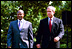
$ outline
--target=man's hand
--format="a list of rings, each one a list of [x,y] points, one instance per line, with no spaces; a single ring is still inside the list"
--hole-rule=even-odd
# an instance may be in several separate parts
[[[60,38],[59,37],[55,37],[54,40],[54,42],[58,42]]]
[[[41,48],[40,44],[37,44],[36,46],[37,48]]]
[[[11,48],[9,45],[7,48]]]

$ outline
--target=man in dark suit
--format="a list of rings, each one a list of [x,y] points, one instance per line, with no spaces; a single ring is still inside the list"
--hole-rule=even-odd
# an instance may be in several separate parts
[[[7,36],[7,48],[33,48],[33,34],[32,27],[32,23],[23,19],[24,15],[24,11],[23,10],[19,10],[17,13],[17,18],[19,19],[11,22],[10,23],[10,24]]]
[[[47,9],[47,13],[48,17],[44,19],[41,20],[40,23],[37,35],[36,39],[37,39],[36,43],[36,47],[39,48],[60,48],[60,39],[63,37],[64,33],[64,28],[62,20],[58,18],[54,17],[55,11],[55,7],[51,6],[48,6]],[[41,45],[40,46],[40,44],[41,44]]]

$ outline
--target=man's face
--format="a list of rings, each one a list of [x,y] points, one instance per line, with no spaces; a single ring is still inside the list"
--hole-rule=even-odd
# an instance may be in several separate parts
[[[55,12],[53,11],[51,10],[53,9],[48,8],[47,11],[47,16],[51,18],[52,18]]]
[[[20,12],[17,13],[17,18],[20,20],[22,20],[24,16],[24,13]]]

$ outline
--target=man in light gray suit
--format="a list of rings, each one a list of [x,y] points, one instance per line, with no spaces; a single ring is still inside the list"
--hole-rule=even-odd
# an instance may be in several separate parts
[[[33,48],[33,34],[32,27],[32,23],[23,19],[24,15],[24,11],[23,10],[19,10],[17,13],[17,18],[19,19],[11,22],[10,23],[10,24],[7,36],[7,48]]]

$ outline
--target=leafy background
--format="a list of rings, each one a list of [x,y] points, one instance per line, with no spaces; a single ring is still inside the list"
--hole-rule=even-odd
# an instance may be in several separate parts
[[[6,44],[7,40],[7,34],[9,26],[11,21],[17,20],[17,12],[19,9],[23,9],[25,13],[24,19],[31,22],[32,24],[33,29],[32,27],[34,35],[34,42],[36,42],[36,37],[39,24],[41,19],[43,19],[47,17],[48,17],[46,11],[46,10],[49,4],[50,5],[51,5],[55,7],[56,8],[55,17],[57,17],[61,19],[62,19],[62,12],[65,11],[71,11],[71,1],[1,1],[1,48],[7,48],[7,42]],[[64,26],[65,30],[64,28],[65,34],[61,41],[60,48],[67,48],[67,33],[66,32],[67,28],[64,24]],[[68,47],[71,48],[71,27],[68,27]]]

